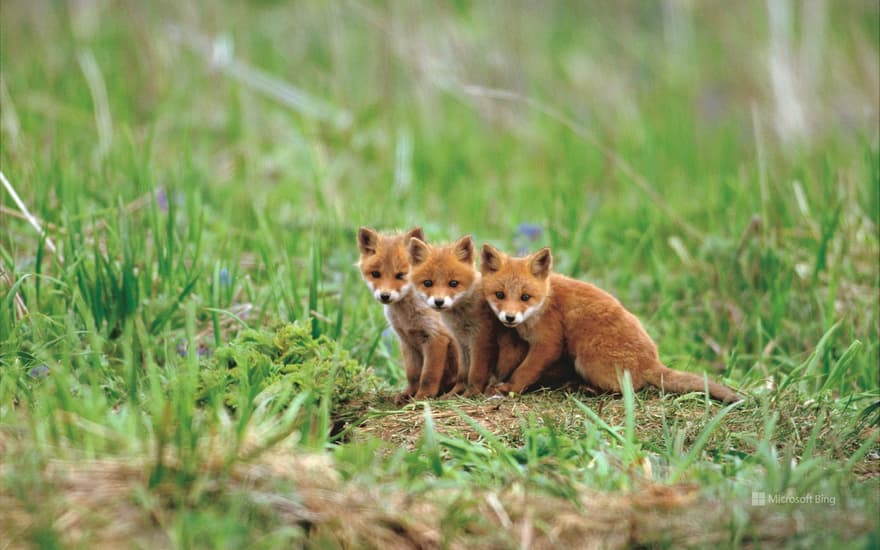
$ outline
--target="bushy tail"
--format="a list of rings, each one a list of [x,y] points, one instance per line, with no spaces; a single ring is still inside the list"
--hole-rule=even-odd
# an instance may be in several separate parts
[[[660,367],[651,370],[646,378],[650,384],[666,392],[681,394],[691,392],[704,392],[708,386],[709,394],[712,398],[725,403],[739,402],[743,398],[731,389],[721,384],[705,379],[700,375],[693,373],[674,370],[661,365]]]

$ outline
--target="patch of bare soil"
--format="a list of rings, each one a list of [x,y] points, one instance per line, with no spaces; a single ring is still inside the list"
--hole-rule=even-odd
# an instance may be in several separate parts
[[[479,397],[471,399],[459,398],[428,401],[436,431],[475,442],[482,437],[464,417],[468,417],[490,432],[511,444],[519,444],[522,434],[522,422],[529,419],[535,426],[552,425],[564,432],[573,433],[583,432],[586,415],[572,398],[576,398],[588,406],[610,425],[621,425],[625,419],[624,401],[618,396],[610,395],[599,396],[581,391],[556,389],[539,391],[511,397],[503,396]],[[369,404],[363,403],[353,404],[348,413],[349,421],[347,438],[374,436],[398,446],[413,448],[423,434],[425,403],[415,403],[396,408],[389,400],[381,398]],[[652,434],[660,435],[663,419],[670,421],[677,419],[697,425],[706,417],[705,403],[697,396],[681,403],[671,405],[671,400],[660,399],[658,393],[650,390],[639,394],[642,398],[637,409],[638,426],[637,435],[651,439]],[[713,404],[710,411],[713,415],[720,408]]]
[[[524,420],[530,420],[536,426],[551,425],[559,431],[575,437],[584,433],[585,422],[591,422],[575,400],[587,406],[610,426],[624,425],[626,414],[624,400],[618,395],[597,395],[577,389],[535,391],[514,397],[498,396],[429,401],[435,429],[440,433],[473,441],[482,437],[464,417],[468,417],[509,445],[521,445]],[[822,423],[817,436],[816,450],[836,460],[845,461],[879,429],[875,426],[862,426],[856,429],[840,419],[833,419],[820,412],[820,405],[811,401],[801,402],[790,396],[785,396],[772,406],[779,415],[772,438],[778,448],[791,447],[798,458],[818,421]],[[349,404],[342,414],[340,428],[346,441],[373,436],[399,447],[413,448],[423,435],[425,403],[413,403],[403,407],[395,406],[391,394]],[[641,442],[658,446],[665,445],[664,425],[685,431],[684,444],[693,442],[722,406],[714,401],[707,404],[702,395],[694,394],[684,396],[662,395],[654,388],[636,394],[636,436]],[[763,438],[767,412],[757,402],[747,401],[723,418],[718,430],[710,436],[708,448],[725,443],[724,439],[735,433],[737,448],[744,453],[754,452],[750,444]],[[880,469],[877,451],[855,466],[856,473],[866,479],[876,476]]]

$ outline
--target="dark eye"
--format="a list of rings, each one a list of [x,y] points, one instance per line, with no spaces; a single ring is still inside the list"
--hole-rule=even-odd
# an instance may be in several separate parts
[[[529,300],[532,297],[528,294],[522,294],[521,296],[521,300],[525,302]]]
[[[433,281],[429,280],[425,280],[423,283],[423,284],[425,287],[429,287],[433,286]]]
[[[405,273],[401,272],[398,272],[395,277],[399,280],[403,280],[405,277]]]
[[[454,288],[458,286],[459,284],[460,283],[456,280],[451,280],[449,283],[449,287]]]
[[[501,291],[499,291],[495,293],[495,294],[498,299],[502,299],[502,301],[505,297],[505,293]]]
[[[371,274],[372,277],[377,279],[381,277],[381,275],[379,271],[372,271]]]

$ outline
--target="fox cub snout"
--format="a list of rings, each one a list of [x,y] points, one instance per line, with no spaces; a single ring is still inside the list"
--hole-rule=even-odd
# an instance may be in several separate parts
[[[414,228],[403,234],[382,234],[370,228],[360,227],[357,238],[360,255],[358,266],[365,282],[375,299],[384,305],[386,316],[399,341],[408,383],[407,387],[397,398],[399,403],[411,398],[422,399],[435,396],[450,389],[454,383],[458,370],[458,354],[454,338],[436,311],[430,308],[412,292],[410,277],[411,268],[406,246],[411,238],[425,239],[421,228]]]

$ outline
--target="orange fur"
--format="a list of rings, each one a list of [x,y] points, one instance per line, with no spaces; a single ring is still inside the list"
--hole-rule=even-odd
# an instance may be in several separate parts
[[[412,279],[414,292],[422,298],[428,306],[439,312],[456,339],[460,353],[457,383],[449,394],[473,395],[484,391],[492,374],[502,381],[520,363],[527,351],[527,346],[514,330],[502,326],[487,305],[481,289],[481,274],[474,268],[474,246],[472,238],[468,235],[448,246],[432,246],[417,238],[410,239],[408,248],[410,262],[413,266]]]
[[[398,397],[398,403],[411,398],[420,399],[437,396],[441,392],[445,392],[453,385],[458,369],[458,354],[453,335],[443,323],[438,313],[429,307],[413,293],[410,281],[410,266],[405,244],[412,237],[424,238],[421,228],[414,228],[404,234],[381,234],[372,229],[363,227],[358,231],[358,244],[360,251],[358,266],[365,281],[376,299],[385,305],[385,313],[400,342],[408,384],[406,389]]]
[[[634,389],[638,390],[647,384],[675,394],[708,390],[711,397],[724,402],[740,401],[740,397],[731,389],[695,374],[670,369],[660,362],[655,344],[636,317],[622,306],[618,300],[594,285],[552,273],[552,257],[549,247],[524,258],[512,258],[489,245],[484,245],[481,254],[481,271],[483,275],[483,291],[488,303],[501,322],[516,329],[529,344],[529,353],[507,383],[500,385],[497,390],[520,392],[535,382],[548,367],[564,356],[571,358],[579,375],[591,386],[603,391],[619,392],[621,372],[629,371]]]

